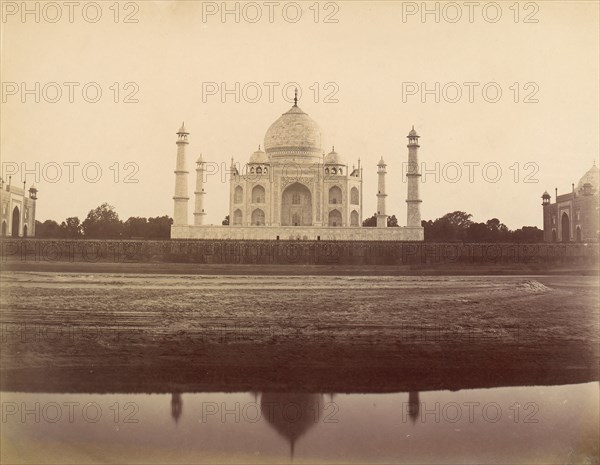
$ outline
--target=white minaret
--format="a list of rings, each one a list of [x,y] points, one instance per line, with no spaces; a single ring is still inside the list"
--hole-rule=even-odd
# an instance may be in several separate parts
[[[377,166],[378,168],[378,182],[377,205],[377,228],[386,228],[387,226],[386,201],[387,194],[385,192],[385,185],[386,165],[382,157]]]
[[[418,156],[418,148],[420,147],[418,141],[419,137],[413,126],[407,137],[409,142],[407,146],[409,150],[408,156],[407,183],[408,187],[407,198],[407,227],[421,227],[421,220],[420,205],[422,201],[419,198],[419,179],[422,175],[419,173]]]
[[[196,162],[196,179],[195,200],[194,221],[194,225],[199,226],[203,225],[205,213],[203,206],[204,202],[204,198],[205,192],[203,186],[203,182],[204,170],[203,166],[202,155],[200,155]]]
[[[175,172],[175,193],[173,198],[174,202],[174,226],[184,226],[188,225],[188,175],[189,173],[186,169],[186,148],[189,143],[188,138],[189,133],[187,132],[183,123],[177,134],[177,156]]]

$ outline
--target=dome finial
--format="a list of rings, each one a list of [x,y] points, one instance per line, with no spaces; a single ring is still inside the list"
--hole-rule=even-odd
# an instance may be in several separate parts
[[[294,106],[297,106],[298,96],[298,91],[296,87],[295,89]]]

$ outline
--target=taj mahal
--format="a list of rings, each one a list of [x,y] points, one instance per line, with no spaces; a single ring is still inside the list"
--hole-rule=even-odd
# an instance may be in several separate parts
[[[326,156],[322,150],[320,128],[310,116],[299,108],[296,95],[293,106],[270,126],[265,134],[263,150],[259,146],[243,167],[232,159],[229,169],[229,225],[204,225],[206,192],[205,163],[201,155],[196,161],[193,224],[188,223],[188,180],[189,174],[186,157],[189,134],[183,124],[177,133],[177,153],[175,173],[174,220],[171,230],[171,239],[329,240],[392,241],[423,241],[424,235],[421,220],[419,190],[420,175],[418,165],[419,137],[413,126],[408,135],[407,194],[407,225],[403,227],[388,227],[386,208],[386,164],[382,157],[376,167],[378,179],[377,192],[367,193],[377,197],[377,227],[363,227],[363,169],[359,159],[358,164],[350,167],[334,147]]]

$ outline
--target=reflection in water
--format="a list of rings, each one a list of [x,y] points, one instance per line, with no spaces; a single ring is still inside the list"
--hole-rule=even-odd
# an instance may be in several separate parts
[[[171,414],[176,424],[177,424],[182,413],[182,407],[183,409],[181,394],[177,392],[173,392],[171,399]]]
[[[411,418],[413,425],[418,417],[420,408],[419,396],[419,392],[412,391],[409,392],[408,407],[408,416]]]
[[[324,416],[325,406],[324,402],[325,394],[317,393],[261,393],[255,391],[250,392],[256,404],[260,396],[260,408],[262,416],[274,430],[289,443],[290,457],[293,461],[296,442],[313,427],[321,421]],[[413,426],[419,415],[420,410],[419,391],[410,391],[408,395],[407,412]],[[171,415],[176,425],[182,414],[183,405],[181,393],[174,391],[171,395]],[[328,393],[329,403],[333,405],[335,393]]]
[[[298,461],[309,463],[517,463],[593,463],[598,454],[598,387],[598,382],[574,385],[514,387],[452,391],[448,390],[387,393],[335,393],[298,393],[246,391],[233,393],[189,392],[175,389],[169,394],[90,394],[1,392],[4,419],[0,431],[0,462],[13,463],[18,456],[21,463],[168,463],[208,464],[287,463]],[[171,421],[165,424],[171,403]],[[98,447],[102,447],[102,458],[98,456]],[[186,412],[183,416],[184,395]]]
[[[295,442],[318,422],[321,417],[323,410],[323,394],[296,393],[262,393],[260,404],[262,415],[274,429],[289,442],[290,448],[290,457],[293,461]]]

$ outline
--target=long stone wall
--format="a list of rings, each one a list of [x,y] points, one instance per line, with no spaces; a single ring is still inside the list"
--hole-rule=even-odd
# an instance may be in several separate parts
[[[420,227],[391,227],[387,228],[361,227],[317,227],[253,226],[172,226],[170,238],[177,239],[231,240],[263,240],[267,241],[282,240],[336,241],[422,241],[424,237],[424,229]]]
[[[296,264],[319,265],[406,265],[489,264],[563,265],[567,264],[597,266],[599,256],[599,244],[552,244],[546,243],[526,244],[395,242],[353,241],[301,241],[207,240],[122,241],[118,240],[80,240],[18,239],[7,238],[0,242],[0,259],[3,263],[18,261],[22,262],[151,263],[248,264],[292,265]]]

